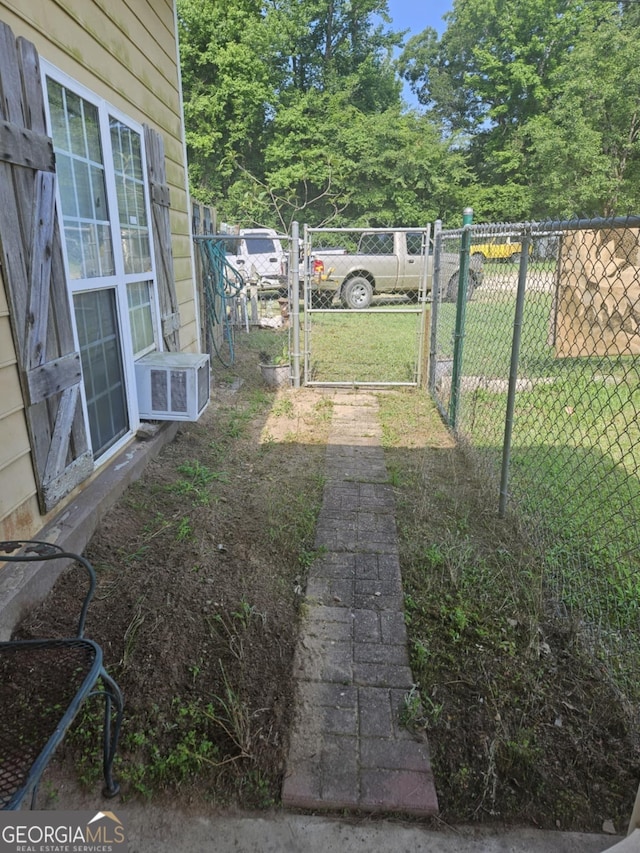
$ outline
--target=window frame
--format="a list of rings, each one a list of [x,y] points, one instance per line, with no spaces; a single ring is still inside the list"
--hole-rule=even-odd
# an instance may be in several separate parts
[[[97,465],[103,464],[129,442],[140,423],[135,374],[135,361],[146,353],[163,349],[161,330],[160,303],[156,266],[151,203],[144,129],[141,124],[99,95],[46,60],[41,58],[41,80],[44,96],[47,133],[52,134],[52,124],[47,82],[47,77],[97,108],[99,136],[101,144],[114,265],[114,274],[84,278],[71,278],[64,226],[64,219],[59,182],[56,190],[60,227],[60,233],[71,313],[71,319],[75,344],[80,347],[74,308],[74,296],[79,293],[107,289],[114,289],[129,427],[129,431],[95,459]],[[144,206],[148,228],[149,250],[149,270],[127,274],[123,250],[114,159],[111,141],[111,118],[123,124],[139,136],[144,193]],[[128,294],[129,285],[145,282],[150,285],[151,308],[154,343],[138,353],[134,353]],[[91,437],[84,380],[81,384],[82,407],[88,436]]]

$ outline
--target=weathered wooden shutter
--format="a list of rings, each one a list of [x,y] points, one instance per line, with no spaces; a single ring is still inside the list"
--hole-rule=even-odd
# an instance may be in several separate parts
[[[9,26],[0,22],[0,267],[8,298],[41,511],[47,512],[93,471],[93,457],[89,447],[81,405],[81,356],[74,348],[69,301],[55,199],[55,160],[52,141],[46,134],[45,113],[38,54],[33,44],[21,38],[16,40]]]
[[[170,207],[169,188],[167,183],[163,140],[161,134],[144,124],[146,156],[151,199],[152,223],[157,278],[160,303],[163,337],[166,348],[170,351],[180,351],[179,336],[180,321],[174,276],[171,232],[169,208]]]

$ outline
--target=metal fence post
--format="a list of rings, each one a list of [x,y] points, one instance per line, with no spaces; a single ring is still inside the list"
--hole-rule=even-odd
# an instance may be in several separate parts
[[[294,388],[300,388],[300,330],[299,307],[300,300],[299,249],[299,223],[295,220],[291,225],[291,257],[289,282],[290,292],[292,338],[292,352],[293,384]]]
[[[310,329],[311,315],[309,310],[311,306],[310,281],[310,270],[311,236],[309,230],[309,226],[305,223],[303,226],[303,291],[304,313],[304,335],[303,340],[304,378],[305,386],[309,383],[310,377],[310,365],[309,361],[310,339]]]
[[[471,239],[471,226],[473,215],[473,209],[468,207],[463,210],[463,229],[460,252],[460,264],[458,285],[454,339],[454,348],[452,374],[452,382],[449,409],[449,425],[455,431],[457,424],[464,336],[465,316],[468,283],[469,263]]]
[[[508,496],[508,483],[514,415],[518,373],[519,358],[528,265],[531,242],[531,235],[529,231],[522,236],[522,250],[520,259],[513,332],[510,365],[509,381],[502,460],[499,505],[499,518],[505,518]]]
[[[437,338],[440,284],[440,272],[441,264],[440,260],[442,243],[442,221],[437,219],[434,225],[434,243],[431,297],[431,322],[428,379],[428,389],[432,394],[435,390],[437,351]]]
[[[429,341],[430,319],[430,313],[427,306],[427,291],[429,276],[429,251],[431,243],[431,224],[429,223],[422,237],[422,245],[424,260],[424,265],[419,287],[419,325],[416,382],[417,387],[424,387],[428,373],[428,363],[429,353],[426,347]]]

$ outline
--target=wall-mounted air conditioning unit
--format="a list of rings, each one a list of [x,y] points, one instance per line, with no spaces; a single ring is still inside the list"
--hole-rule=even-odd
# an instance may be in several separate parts
[[[140,358],[135,364],[137,391],[140,418],[144,420],[175,420],[194,421],[198,419],[207,406],[210,398],[210,375],[209,354],[154,352]]]

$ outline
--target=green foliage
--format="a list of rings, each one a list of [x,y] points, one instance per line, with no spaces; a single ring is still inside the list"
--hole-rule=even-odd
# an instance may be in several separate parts
[[[193,537],[193,528],[190,519],[187,517],[182,517],[178,525],[176,536],[176,541],[181,542],[187,541],[189,539]]]
[[[189,496],[193,501],[194,505],[206,505],[210,503],[211,497],[208,487],[211,482],[215,480],[227,482],[228,478],[227,472],[214,472],[197,460],[185,462],[176,469],[183,476],[167,487],[167,491],[183,496]]]
[[[190,179],[195,197],[208,201],[224,192],[237,177],[240,162],[247,168],[260,169],[261,141],[266,133],[269,104],[273,102],[276,79],[270,63],[269,43],[262,23],[261,4],[252,0],[240,0],[231,4],[223,4],[210,0],[179,0],[178,13],[186,134],[190,165]]]
[[[389,27],[388,0],[286,0],[274,5],[250,0],[227,4],[209,0],[178,0],[178,14],[191,189],[194,197],[216,206],[221,219],[246,225],[258,223],[287,230],[294,219],[312,225],[402,226],[442,219],[445,225],[459,226],[459,213],[466,204],[474,207],[476,221],[518,221],[536,218],[600,215],[629,212],[640,203],[640,15],[636,4],[608,0],[455,0],[442,37],[429,28],[409,39],[396,62],[392,52],[402,45],[402,35]],[[408,110],[401,96],[401,79],[408,81],[424,110]]]
[[[474,206],[477,221],[622,214],[639,205],[640,127],[638,115],[640,30],[637,4],[598,0],[456,0],[446,30],[440,39],[432,28],[408,40],[398,66],[420,101],[443,121],[450,134],[467,133],[469,163],[477,180],[469,185],[468,203]]]
[[[599,4],[602,8],[576,44],[570,60],[558,69],[554,77],[558,94],[547,113],[536,117],[525,128],[531,148],[530,171],[538,176],[535,193],[536,209],[548,210],[558,216],[625,213],[636,208],[640,200],[640,116],[638,110],[640,99],[640,27],[616,9],[613,4]]]
[[[337,0],[331,4],[314,0],[287,0],[264,11],[252,0],[230,5],[182,0],[178,4],[186,129],[193,196],[216,204],[221,218],[246,224],[259,223],[287,229],[294,218],[312,225],[348,222],[363,225],[416,224],[451,214],[465,203],[459,192],[467,180],[464,154],[441,140],[439,121],[404,110],[401,98],[401,82],[390,54],[402,38],[379,21],[388,21],[387,0]]]

